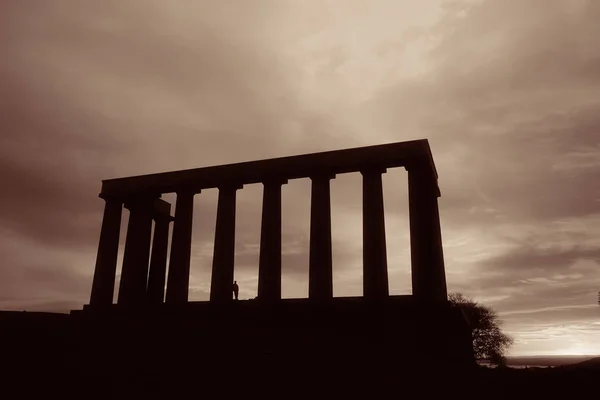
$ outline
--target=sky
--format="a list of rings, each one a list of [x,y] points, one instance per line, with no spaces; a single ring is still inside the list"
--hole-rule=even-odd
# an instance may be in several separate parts
[[[438,172],[442,196],[439,200],[448,287],[498,310],[505,331],[516,339],[510,355],[567,354],[600,354],[600,307],[596,304],[600,281],[600,49],[595,41],[600,35],[600,2],[592,0],[449,1],[435,0],[262,0],[246,1],[70,0],[0,1],[0,253],[0,309],[67,312],[88,303],[104,204],[98,196],[104,179],[425,138],[429,140]],[[331,182],[335,296],[362,295],[361,177],[358,173],[339,176]],[[307,297],[310,181],[293,180],[283,187],[283,297]],[[391,294],[411,294],[406,170],[393,168],[383,175],[390,286]],[[238,192],[235,271],[242,299],[256,296],[262,186],[248,185]],[[190,300],[208,300],[218,190],[214,189],[195,195]],[[126,230],[128,213],[124,212],[122,232]],[[175,196],[169,193],[163,197],[174,204]],[[124,242],[122,233],[119,271]]]

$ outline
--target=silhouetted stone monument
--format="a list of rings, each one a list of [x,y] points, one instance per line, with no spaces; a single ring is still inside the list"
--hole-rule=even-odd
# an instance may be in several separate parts
[[[459,311],[451,309],[448,302],[438,207],[438,177],[427,139],[381,145],[108,180],[103,181],[100,197],[106,201],[89,306],[72,314],[90,321],[103,321],[104,326],[129,324],[127,329],[144,329],[138,333],[152,342],[151,348],[168,337],[171,343],[185,343],[185,338],[193,331],[211,341],[214,349],[237,338],[228,336],[233,331],[254,342],[257,348],[278,349],[282,352],[297,351],[298,356],[326,353],[349,346],[370,355],[376,349],[411,361],[427,353],[430,357],[472,363],[471,335]],[[333,298],[330,183],[338,174],[361,172],[363,185],[363,297]],[[281,189],[290,179],[310,178],[312,185],[310,227],[309,281],[308,299],[281,299]],[[403,167],[408,171],[412,286],[413,296],[389,296],[382,176],[389,168]],[[232,290],[234,272],[236,193],[246,185],[263,183],[263,196],[257,301],[233,301]],[[209,302],[188,302],[194,196],[209,188],[219,189],[210,297]],[[120,227],[123,206],[130,211],[117,304],[113,304]],[[160,198],[165,193],[176,193],[175,216],[170,215],[170,204]],[[169,269],[166,277],[169,224],[173,223]],[[228,329],[233,325],[244,329]],[[153,220],[154,238],[151,243]]]
[[[187,303],[188,293],[193,206],[193,197],[204,189],[215,188],[219,190],[210,301],[219,302],[231,300],[230,291],[234,270],[236,191],[248,184],[262,183],[264,187],[261,232],[258,296],[263,301],[279,301],[281,297],[281,187],[291,179],[310,178],[312,182],[309,277],[309,299],[324,300],[333,298],[330,192],[330,182],[337,174],[360,172],[363,178],[363,239],[364,297],[369,300],[389,297],[382,178],[388,168],[405,167],[408,172],[413,295],[421,301],[446,301],[447,294],[437,199],[440,195],[435,167],[427,139],[397,143],[187,170],[108,180],[104,180],[100,196],[106,202],[90,303],[90,307],[111,306],[113,296],[120,222],[123,205],[130,210],[130,214],[118,300],[118,304],[135,305],[159,302],[166,266],[166,252],[170,205],[159,198],[165,193],[176,193],[177,197],[168,278],[166,282],[166,302],[176,304]],[[152,219],[155,220],[155,241],[150,246]],[[148,264],[151,247],[153,258],[148,272]]]

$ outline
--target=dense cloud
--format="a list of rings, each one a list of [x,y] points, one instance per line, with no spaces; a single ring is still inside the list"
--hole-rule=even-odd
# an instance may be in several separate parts
[[[0,4],[0,91],[0,179],[4,189],[0,201],[0,308],[65,311],[87,303],[103,206],[98,196],[101,179],[428,137],[440,175],[440,204],[449,290],[460,291],[497,308],[506,321],[506,329],[518,338],[514,353],[599,350],[592,340],[600,325],[593,308],[600,283],[600,155],[600,48],[593,43],[600,34],[600,4],[594,0],[452,1],[280,1],[228,2],[84,1],[24,2],[9,0]],[[360,175],[352,174],[332,180],[335,295],[361,295],[361,218]],[[283,289],[286,297],[307,296],[307,278],[310,183],[304,179],[284,185]],[[406,175],[395,169],[384,176],[391,292],[410,293]],[[253,184],[238,192],[236,271],[242,298],[255,297],[262,187]],[[196,195],[190,299],[205,299],[209,296],[217,191],[209,190]],[[122,248],[128,213],[124,212]]]

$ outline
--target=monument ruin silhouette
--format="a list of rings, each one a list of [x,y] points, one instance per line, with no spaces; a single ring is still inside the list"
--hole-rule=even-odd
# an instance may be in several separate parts
[[[254,352],[294,353],[300,356],[334,354],[338,356],[351,349],[372,356],[376,353],[395,354],[406,360],[430,359],[466,364],[473,362],[470,332],[462,314],[448,304],[438,205],[438,177],[428,140],[403,142],[146,175],[104,180],[100,195],[105,205],[90,301],[82,310],[72,312],[72,316],[94,327],[93,334],[116,324],[124,330],[140,330],[150,349],[168,337],[177,343],[204,338],[214,345],[210,350],[222,355],[235,340],[250,341]],[[333,297],[330,181],[339,174],[361,172],[363,185],[363,297]],[[309,289],[307,299],[281,299],[281,220],[282,186],[291,179],[310,178],[312,183],[310,229]],[[412,296],[389,296],[382,174],[394,167],[403,167],[408,170]],[[236,192],[248,184],[263,183],[263,195],[257,300],[233,302],[236,201]],[[188,302],[194,196],[209,188],[219,188],[210,296],[210,302]],[[120,230],[123,206],[130,212],[117,302],[113,304]],[[176,193],[175,216],[170,215],[171,205],[160,198],[165,193]],[[170,222],[174,223],[167,276],[167,254]],[[151,339],[159,330],[162,339]]]
[[[309,300],[319,301],[333,298],[330,182],[337,174],[360,172],[363,178],[363,287],[365,301],[389,298],[382,178],[388,168],[403,167],[408,171],[413,296],[421,302],[437,302],[446,300],[447,294],[437,199],[440,195],[437,182],[437,173],[427,140],[412,141],[203,168],[107,180],[103,181],[101,196],[106,202],[89,308],[112,307],[113,300],[122,207],[126,207],[130,212],[117,305],[128,306],[145,306],[163,303],[166,282],[166,304],[185,305],[188,301],[193,205],[193,198],[204,189],[218,188],[219,193],[210,297],[210,302],[226,302],[232,299],[231,293],[234,271],[236,192],[248,184],[262,183],[264,188],[259,263],[258,299],[265,302],[281,302],[281,187],[291,179],[310,178],[312,182],[311,205],[309,279]],[[174,224],[172,237],[168,279],[165,279],[169,225],[172,220]],[[177,193],[175,218],[170,215],[171,205],[160,198],[164,193]],[[154,238],[150,244],[153,220],[155,221]]]

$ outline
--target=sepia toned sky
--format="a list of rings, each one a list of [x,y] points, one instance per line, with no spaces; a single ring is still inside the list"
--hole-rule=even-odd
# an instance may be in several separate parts
[[[104,202],[98,198],[102,179],[424,138],[429,139],[439,174],[441,220],[449,291],[459,291],[497,309],[506,329],[517,340],[510,354],[600,354],[600,309],[596,303],[600,282],[600,48],[600,2],[593,0],[448,1],[436,0],[271,0],[237,1],[79,0],[29,1],[3,0],[0,9],[0,309],[59,311],[79,309],[88,301]],[[335,296],[362,295],[361,174],[347,174],[332,180],[332,199]],[[307,297],[310,181],[298,179],[283,187],[283,289],[285,297]],[[390,289],[393,294],[410,294],[407,182],[406,170],[389,170],[384,179]],[[236,274],[242,299],[256,296],[262,186],[251,185],[238,192]],[[208,300],[217,196],[216,189],[195,196],[190,300]],[[163,197],[174,204],[173,194]]]

